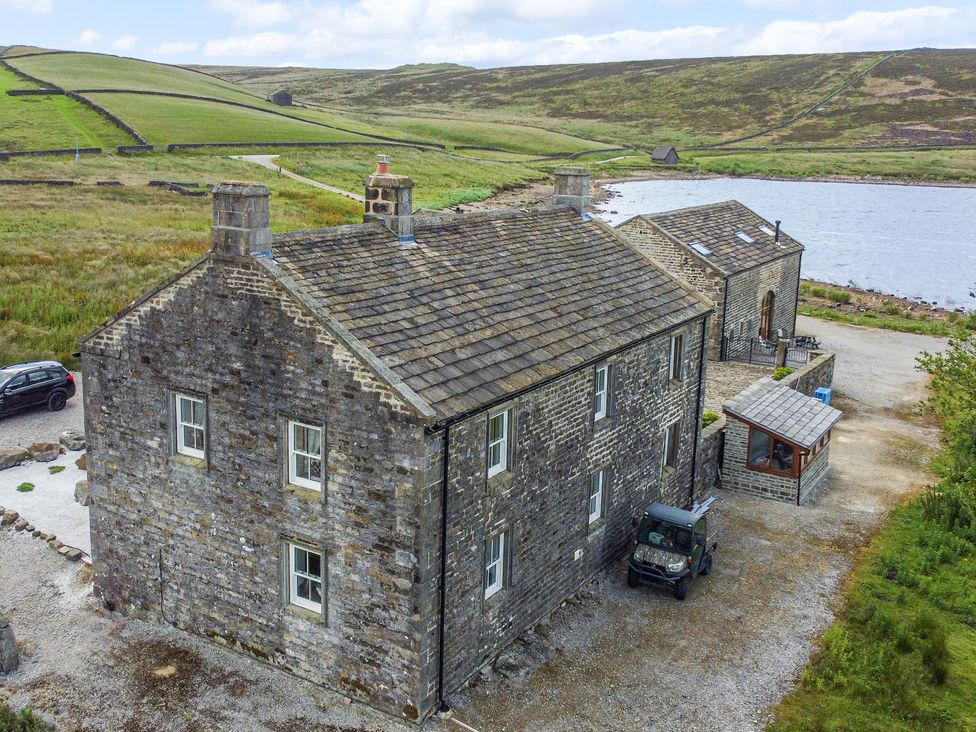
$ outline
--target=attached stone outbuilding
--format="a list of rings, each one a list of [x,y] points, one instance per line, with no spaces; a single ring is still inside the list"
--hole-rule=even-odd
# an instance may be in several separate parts
[[[630,545],[633,518],[654,500],[687,507],[695,495],[710,305],[636,250],[613,228],[584,214],[588,192],[574,169],[557,186],[560,206],[421,219],[412,212],[411,179],[390,174],[385,164],[367,181],[364,224],[271,235],[269,190],[253,184],[222,184],[214,190],[212,250],[82,340],[95,588],[100,598],[124,613],[156,619],[233,646],[406,719],[421,721],[467,679]]]
[[[782,231],[779,222],[771,223],[737,201],[731,201],[633,217],[616,226],[637,248],[674,275],[687,282],[712,302],[716,310],[709,349],[709,359],[726,361],[743,340],[758,338],[770,341],[794,336],[803,246]]]
[[[723,487],[736,491],[801,504],[825,484],[829,473],[829,454],[831,431],[843,415],[840,411],[800,392],[770,380],[762,380],[743,391],[722,408],[727,418],[722,471]]]

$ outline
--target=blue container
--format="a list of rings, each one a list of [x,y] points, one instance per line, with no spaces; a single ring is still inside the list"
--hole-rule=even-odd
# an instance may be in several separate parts
[[[824,405],[829,405],[831,400],[832,390],[831,388],[824,387],[820,387],[815,390],[813,397],[821,401]]]

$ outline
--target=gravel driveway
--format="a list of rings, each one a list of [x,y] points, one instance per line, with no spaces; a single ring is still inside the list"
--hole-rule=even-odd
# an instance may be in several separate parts
[[[924,457],[937,441],[937,431],[912,418],[907,406],[925,392],[922,376],[913,370],[915,353],[942,346],[941,340],[803,320],[802,327],[838,353],[835,402],[847,413],[833,433],[831,488],[809,506],[799,507],[721,492],[713,517],[721,532],[713,573],[697,582],[684,604],[653,588],[626,588],[623,559],[596,576],[589,598],[558,608],[544,633],[556,656],[524,679],[491,677],[457,693],[451,701],[457,717],[481,732],[508,730],[757,730],[768,721],[768,709],[792,686],[816,639],[832,620],[831,605],[853,559],[895,500],[925,483]],[[62,728],[84,730],[311,730],[321,732],[411,729],[360,705],[343,705],[342,697],[182,632],[104,612],[92,598],[89,570],[61,559],[38,541],[6,528],[0,531],[0,613],[7,613],[21,642],[23,666],[0,686],[0,698],[17,707],[28,704]],[[431,720],[425,728],[445,732],[461,727]]]
[[[0,418],[0,448],[9,447],[27,447],[36,442],[57,442],[60,433],[68,429],[73,429],[84,435],[83,380],[80,372],[71,372],[75,378],[76,395],[67,401],[65,408],[59,412],[52,412],[43,407]]]

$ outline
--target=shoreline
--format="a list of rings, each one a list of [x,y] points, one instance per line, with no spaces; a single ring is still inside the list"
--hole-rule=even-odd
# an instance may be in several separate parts
[[[920,187],[959,188],[976,188],[976,182],[948,181],[929,181],[922,179],[895,179],[883,177],[848,175],[784,176],[762,175],[734,175],[704,172],[676,171],[638,171],[622,176],[594,178],[594,184],[605,189],[606,186],[624,183],[661,180],[747,179],[781,182],[813,182]],[[609,197],[619,195],[613,191],[608,191]]]

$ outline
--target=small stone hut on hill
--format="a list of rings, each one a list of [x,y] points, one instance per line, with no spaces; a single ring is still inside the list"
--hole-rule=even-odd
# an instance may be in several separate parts
[[[292,106],[293,102],[293,98],[291,93],[283,90],[272,92],[268,97],[268,101],[280,106]]]
[[[663,164],[672,165],[679,162],[679,157],[675,148],[673,145],[662,145],[654,148],[651,155],[652,161]]]

